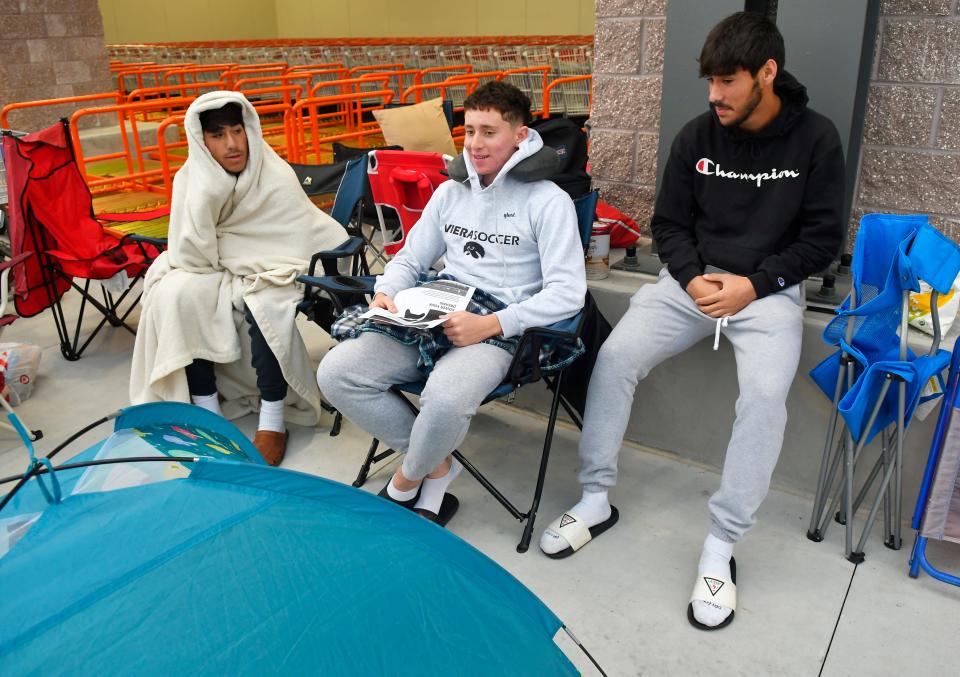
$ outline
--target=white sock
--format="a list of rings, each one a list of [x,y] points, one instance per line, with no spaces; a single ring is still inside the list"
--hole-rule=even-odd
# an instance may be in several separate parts
[[[284,413],[284,400],[272,401],[261,400],[261,406],[259,418],[258,430],[278,432],[284,432],[285,428],[283,415]]]
[[[584,490],[580,501],[567,512],[576,514],[582,519],[587,527],[591,527],[606,521],[612,515],[607,491],[593,492]],[[540,542],[541,549],[548,554],[554,554],[566,549],[570,545],[562,536],[552,529],[548,528],[543,532]]]
[[[219,416],[223,416],[220,406],[218,393],[214,393],[209,395],[191,395],[191,399],[193,404],[209,411]]]
[[[461,472],[462,466],[456,458],[452,458],[450,468],[444,476],[436,478],[424,478],[420,496],[413,509],[420,509],[427,510],[438,515],[447,489],[452,482]]]
[[[730,568],[729,563],[733,554],[734,544],[722,540],[709,533],[705,540],[698,567],[698,576],[708,575],[719,578],[730,579]],[[726,619],[733,610],[729,608],[713,603],[699,600],[692,601],[694,617],[701,623],[710,627],[718,625]]]
[[[416,497],[419,486],[415,487],[407,491],[403,491],[397,488],[395,484],[395,477],[392,477],[387,486],[387,492],[390,497],[396,501],[401,502],[409,501]]]

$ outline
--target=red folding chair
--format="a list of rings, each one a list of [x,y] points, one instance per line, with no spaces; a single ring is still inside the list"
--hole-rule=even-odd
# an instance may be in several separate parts
[[[4,132],[3,143],[9,196],[10,238],[13,257],[28,251],[32,255],[14,270],[15,307],[21,317],[30,317],[52,307],[63,356],[69,360],[76,360],[104,325],[122,326],[135,333],[124,321],[139,299],[138,295],[123,313],[120,307],[160,250],[129,236],[119,239],[107,233],[93,215],[91,195],[76,163],[66,122],[60,122],[44,130],[20,137]],[[104,288],[99,299],[90,292],[91,281],[105,281],[125,270],[130,281],[123,292],[115,295]],[[61,304],[61,297],[73,287],[83,296],[74,328],[70,326]],[[104,316],[81,346],[80,333],[84,312],[89,304]],[[82,286],[74,278],[82,279]]]
[[[408,233],[419,219],[423,209],[438,186],[449,178],[445,174],[446,166],[440,153],[377,150],[369,152],[368,177],[383,237],[385,254],[394,255],[402,248]],[[385,207],[395,211],[401,223],[399,238],[389,232],[383,212]]]

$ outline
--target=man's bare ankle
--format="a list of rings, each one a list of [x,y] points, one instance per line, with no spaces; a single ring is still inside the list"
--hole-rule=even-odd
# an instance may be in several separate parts
[[[420,485],[421,481],[417,480],[408,480],[403,474],[401,470],[398,470],[395,474],[393,480],[394,486],[401,491],[409,491],[415,489]]]
[[[449,471],[452,465],[452,456],[448,456],[438,465],[436,469],[427,475],[427,478],[432,479],[436,479],[445,476]]]

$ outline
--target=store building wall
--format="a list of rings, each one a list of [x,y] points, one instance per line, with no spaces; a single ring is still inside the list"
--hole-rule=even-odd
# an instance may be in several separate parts
[[[274,2],[259,0],[164,0],[160,2],[147,2],[124,0],[99,0],[107,43],[263,39],[277,38],[277,22]]]
[[[160,3],[130,2],[126,0],[100,0],[107,43],[331,37],[422,37],[480,35],[588,35],[594,32],[594,0],[485,0],[481,2],[450,3],[439,0],[410,0],[403,2],[387,0],[166,0]]]
[[[112,88],[106,53],[104,48],[103,25],[96,0],[0,0],[0,85],[0,107],[13,102],[65,97],[107,91]],[[57,109],[47,108],[42,114],[29,111],[16,112],[10,119],[10,125],[18,129],[32,130],[47,126],[59,117],[69,115],[76,105]]]
[[[927,212],[934,224],[956,241],[960,241],[960,2],[956,0],[885,0],[882,5],[875,62],[871,79],[857,189],[851,226],[851,235],[861,214],[868,212]]]
[[[859,167],[849,228],[848,247],[852,248],[858,220],[866,212],[928,212],[934,224],[955,240],[960,241],[960,0],[883,0],[881,7],[861,150],[858,157],[846,159]],[[591,160],[593,175],[605,198],[637,219],[648,234],[656,187],[656,160],[660,115],[661,72],[664,47],[666,0],[597,0],[594,75],[594,121]],[[701,45],[690,45],[691,59],[695,58]]]

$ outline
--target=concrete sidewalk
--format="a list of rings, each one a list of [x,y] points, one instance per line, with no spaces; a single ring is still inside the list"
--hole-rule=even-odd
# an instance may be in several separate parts
[[[522,556],[514,550],[522,528],[466,473],[452,485],[462,504],[449,529],[507,568],[556,612],[610,675],[956,675],[959,669],[954,647],[960,626],[960,590],[928,578],[909,579],[906,569],[913,532],[905,528],[905,548],[895,552],[883,547],[876,528],[866,549],[867,561],[856,568],[842,557],[842,531],[834,524],[823,543],[815,544],[804,537],[812,497],[773,490],[759,512],[758,525],[737,548],[739,608],[732,626],[711,634],[693,629],[686,620],[686,607],[708,521],[706,502],[720,480],[715,472],[658,450],[628,445],[621,456],[620,484],[610,496],[622,515],[618,525],[572,557],[554,561],[543,556],[535,546]],[[66,362],[60,354],[49,310],[38,317],[19,320],[3,334],[4,341],[28,341],[43,346],[44,354],[34,396],[17,410],[31,426],[45,432],[36,449],[44,454],[82,426],[128,403],[127,386],[133,335],[107,327],[78,362]],[[523,504],[532,491],[544,423],[541,417],[498,403],[480,410],[462,451],[511,497]],[[347,421],[340,436],[331,439],[326,428],[306,429],[293,426],[285,467],[352,482],[370,441],[367,436]],[[555,516],[578,500],[576,430],[561,428],[557,433],[534,540]],[[10,434],[0,432],[0,476],[23,471],[27,455]],[[930,548],[931,560],[960,573],[960,547],[941,546]],[[319,361],[330,342],[316,326],[302,325],[312,357]],[[564,636],[557,639],[584,674],[596,674],[586,659]],[[372,476],[364,490],[378,491],[395,467],[390,463]],[[75,452],[109,434],[105,425],[71,446]],[[251,437],[257,421],[249,415],[236,423]],[[913,497],[907,496],[904,512],[911,513]]]

